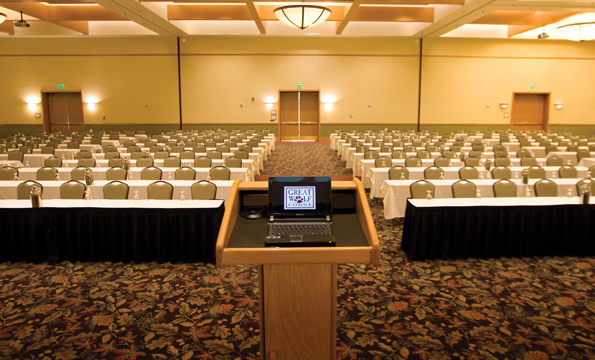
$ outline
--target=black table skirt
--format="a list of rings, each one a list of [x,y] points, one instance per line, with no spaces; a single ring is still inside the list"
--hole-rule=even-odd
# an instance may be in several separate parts
[[[414,260],[480,257],[493,257],[565,256],[570,255],[586,256],[595,255],[595,205],[516,206],[426,207],[417,207],[407,201],[406,213],[401,246],[410,259]]]
[[[215,263],[215,246],[224,211],[224,204],[217,208],[199,209],[101,208],[74,208],[0,209],[0,230],[1,238],[0,261],[18,261],[35,262],[68,260],[77,261],[193,262]]]

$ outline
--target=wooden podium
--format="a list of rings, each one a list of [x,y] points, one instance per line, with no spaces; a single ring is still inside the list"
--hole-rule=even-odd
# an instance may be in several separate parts
[[[370,263],[377,266],[379,262],[379,243],[362,183],[354,177],[353,181],[333,181],[333,219],[338,246],[330,247],[275,248],[264,247],[268,217],[247,220],[239,215],[243,209],[266,206],[268,202],[268,182],[244,182],[237,180],[233,185],[228,199],[216,248],[217,266],[248,264],[259,265],[259,308],[260,314],[261,358],[268,360],[335,360],[336,346],[337,275],[337,263]]]

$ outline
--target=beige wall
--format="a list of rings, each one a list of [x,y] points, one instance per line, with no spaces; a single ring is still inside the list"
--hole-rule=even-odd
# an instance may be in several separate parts
[[[295,89],[295,83],[303,83],[303,90],[320,90],[322,101],[331,98],[336,101],[330,111],[321,106],[321,124],[334,124],[417,124],[419,44],[408,38],[347,38],[192,36],[181,42],[183,124],[269,124],[269,111],[264,104],[269,99],[276,101],[274,109],[278,109],[279,90]],[[0,124],[43,124],[25,105],[30,98],[40,100],[40,91],[57,91],[56,83],[65,83],[67,90],[82,90],[85,102],[95,97],[99,102],[95,110],[85,109],[85,123],[105,124],[101,116],[107,115],[106,124],[179,124],[177,61],[177,38],[141,36],[107,38],[0,38],[0,65],[4,83],[0,90]],[[426,128],[432,124],[481,124],[507,126],[510,122],[498,104],[505,101],[512,105],[512,92],[529,92],[529,85],[536,85],[535,92],[551,93],[550,125],[593,125],[595,77],[595,42],[576,43],[567,41],[466,39],[424,39],[421,123]],[[562,110],[553,110],[553,103],[559,101],[565,104]],[[34,112],[42,112],[41,105]]]

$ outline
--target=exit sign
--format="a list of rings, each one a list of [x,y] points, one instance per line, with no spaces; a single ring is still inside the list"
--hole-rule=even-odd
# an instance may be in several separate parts
[[[64,89],[65,88],[65,84],[57,84],[57,88],[60,89]]]

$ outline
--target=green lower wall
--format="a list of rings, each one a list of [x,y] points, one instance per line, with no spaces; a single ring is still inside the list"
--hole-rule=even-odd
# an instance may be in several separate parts
[[[549,131],[555,133],[570,133],[578,135],[595,135],[595,125],[550,125]]]
[[[411,130],[417,130],[417,125],[402,125],[398,124],[392,125],[377,124],[371,125],[362,124],[356,125],[351,124],[343,125],[321,124],[321,138],[329,137],[331,133],[335,132],[337,130],[341,130],[345,131],[356,130],[360,131],[367,130],[378,131],[383,129],[404,131]],[[477,130],[479,131],[492,130],[496,131],[509,129],[509,126],[479,125],[425,125],[421,124],[420,130],[436,131],[440,134],[448,134],[453,133],[457,130],[462,130],[466,132],[470,130]],[[595,126],[592,126],[594,132],[595,130]]]

